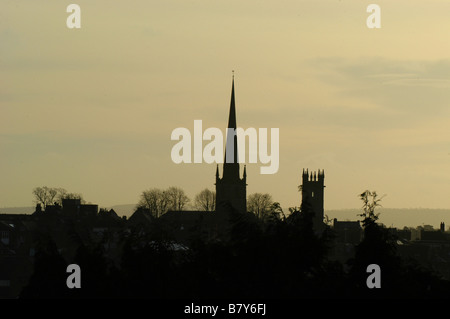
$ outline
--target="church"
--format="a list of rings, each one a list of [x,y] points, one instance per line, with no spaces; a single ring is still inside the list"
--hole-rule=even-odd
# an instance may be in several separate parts
[[[222,172],[222,177],[220,177],[219,168],[217,164],[215,184],[216,192],[216,210],[211,212],[203,211],[169,211],[160,217],[161,221],[168,225],[172,231],[177,241],[185,242],[195,233],[207,239],[213,239],[220,238],[226,235],[230,226],[230,214],[234,213],[247,214],[247,208],[246,197],[247,199],[246,169],[244,164],[243,174],[242,179],[240,173],[240,166],[238,156],[238,147],[236,133],[227,137],[226,146],[233,146],[233,159],[227,162],[226,147]],[[233,75],[232,84],[228,123],[227,128],[235,130],[237,127],[235,98],[234,77]]]

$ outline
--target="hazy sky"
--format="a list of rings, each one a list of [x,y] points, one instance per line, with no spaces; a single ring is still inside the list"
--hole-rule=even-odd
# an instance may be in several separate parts
[[[280,128],[280,168],[275,175],[260,175],[259,164],[247,164],[248,193],[267,192],[284,207],[300,205],[298,188],[303,168],[325,170],[325,209],[356,208],[362,205],[357,195],[369,188],[387,196],[382,200],[385,207],[450,208],[450,2],[446,0],[363,1],[359,0],[232,0],[96,1],[72,0],[81,6],[81,29],[69,29],[66,25],[68,1],[1,0],[0,10],[0,207],[33,205],[32,189],[37,186],[64,187],[70,192],[82,193],[86,200],[104,207],[119,204],[137,203],[142,190],[154,187],[180,186],[192,197],[205,187],[214,188],[215,164],[173,164],[170,153],[175,142],[170,139],[172,130],[183,126],[193,131],[194,120],[201,119],[204,127],[226,128],[231,90],[231,71],[235,70],[237,125],[244,128]],[[366,7],[372,3],[381,6],[381,29],[368,29]]]

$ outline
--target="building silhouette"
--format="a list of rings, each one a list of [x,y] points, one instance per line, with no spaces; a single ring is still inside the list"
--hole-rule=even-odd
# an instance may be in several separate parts
[[[309,211],[313,213],[313,227],[315,232],[321,232],[324,228],[324,222],[323,224],[324,216],[324,170],[318,170],[317,173],[303,169],[302,178],[301,192],[302,202],[302,211]]]
[[[227,138],[223,168],[222,178],[219,177],[219,165],[217,165],[216,174],[216,211],[221,211],[230,207],[235,210],[242,213],[247,211],[246,198],[246,167],[244,166],[243,178],[240,178],[240,169],[238,153],[238,148],[236,132],[236,111],[235,102],[234,79],[233,75],[231,97],[227,134]],[[232,152],[233,158],[227,160],[227,152]]]

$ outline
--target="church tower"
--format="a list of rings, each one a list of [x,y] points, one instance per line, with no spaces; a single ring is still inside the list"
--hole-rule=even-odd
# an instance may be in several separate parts
[[[319,232],[323,230],[324,222],[323,224],[324,214],[324,170],[318,170],[317,174],[314,172],[308,172],[308,169],[303,169],[302,178],[301,192],[302,196],[302,209],[306,210],[310,210],[314,212],[313,223],[313,227],[316,232]]]
[[[229,210],[230,206],[236,211],[244,213],[246,212],[246,169],[244,164],[243,178],[240,178],[240,168],[238,154],[238,149],[236,131],[236,115],[235,102],[234,79],[234,75],[233,75],[230,107],[229,114],[226,145],[225,150],[225,157],[223,167],[222,178],[219,177],[219,167],[217,164],[216,175],[216,211],[219,212]],[[228,156],[227,160],[227,152],[229,152]]]

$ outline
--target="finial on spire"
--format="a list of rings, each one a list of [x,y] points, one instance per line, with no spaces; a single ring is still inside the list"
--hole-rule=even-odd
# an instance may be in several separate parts
[[[234,72],[236,71],[232,70],[232,78],[234,81]]]

